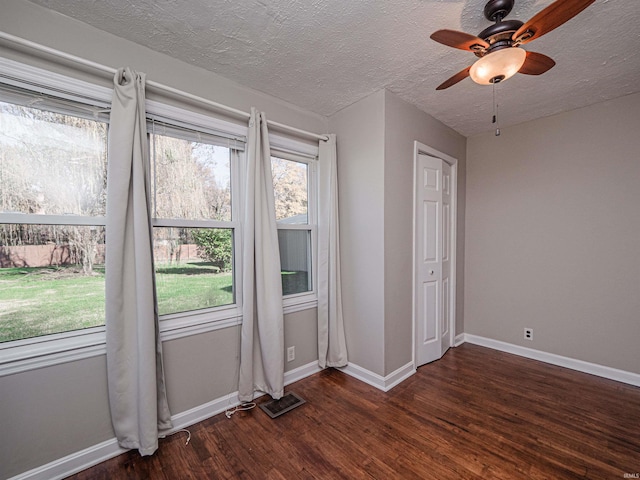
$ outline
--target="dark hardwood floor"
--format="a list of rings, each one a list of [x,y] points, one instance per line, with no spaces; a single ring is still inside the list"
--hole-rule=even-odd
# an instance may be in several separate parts
[[[476,346],[466,344],[449,351],[442,360],[419,368],[418,373],[386,394],[340,372],[330,369],[286,387],[304,398],[307,403],[272,421],[261,409],[237,413],[229,420],[222,414],[190,427],[192,438],[187,447],[183,432],[161,441],[159,451],[149,458],[132,451],[75,475],[73,479],[314,479],[565,479],[622,479],[640,473],[640,388]]]

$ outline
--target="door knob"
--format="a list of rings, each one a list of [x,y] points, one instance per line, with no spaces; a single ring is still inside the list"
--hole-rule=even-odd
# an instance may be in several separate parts
[[[434,270],[430,270],[429,273],[430,275],[434,275]]]

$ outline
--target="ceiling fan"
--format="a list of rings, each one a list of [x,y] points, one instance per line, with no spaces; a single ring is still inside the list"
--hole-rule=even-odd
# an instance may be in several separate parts
[[[555,61],[546,55],[524,50],[520,46],[542,36],[571,19],[592,4],[596,0],[557,0],[541,11],[525,23],[518,20],[503,20],[513,8],[514,0],[489,0],[484,7],[484,16],[495,23],[482,31],[477,36],[454,30],[440,30],[433,33],[430,38],[444,45],[473,52],[479,58],[475,63],[454,75],[440,85],[435,89],[440,90],[448,88],[469,76],[477,83],[484,85],[496,84],[518,73],[529,75],[539,75],[545,73],[555,65]]]

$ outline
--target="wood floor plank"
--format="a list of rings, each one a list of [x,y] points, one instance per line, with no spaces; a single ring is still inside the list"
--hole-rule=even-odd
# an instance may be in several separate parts
[[[331,368],[287,387],[305,399],[307,403],[274,420],[259,409],[237,413],[229,420],[222,414],[190,427],[192,437],[188,446],[183,433],[161,440],[157,454],[141,458],[135,451],[127,453],[70,477],[75,480],[104,479],[117,480],[154,479],[368,479],[585,479],[619,478],[640,472],[640,388],[468,344],[450,350],[442,360],[419,368],[417,374],[385,393]]]

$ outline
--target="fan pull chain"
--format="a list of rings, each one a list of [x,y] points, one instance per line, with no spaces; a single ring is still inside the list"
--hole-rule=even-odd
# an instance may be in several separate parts
[[[495,136],[500,136],[500,131],[498,119],[498,105],[496,101],[496,82],[492,82],[493,90],[493,116],[492,123],[496,125]]]

